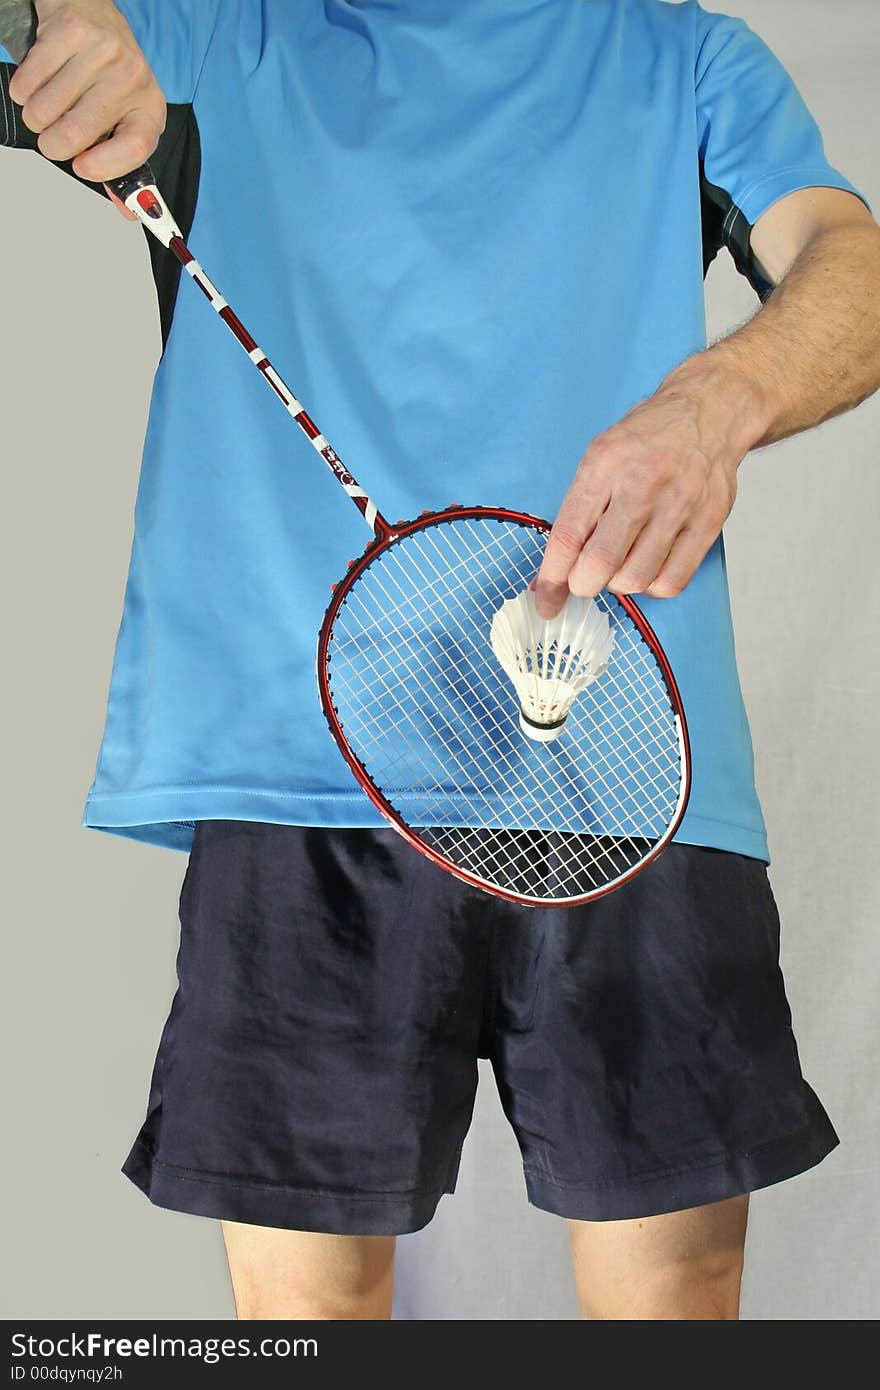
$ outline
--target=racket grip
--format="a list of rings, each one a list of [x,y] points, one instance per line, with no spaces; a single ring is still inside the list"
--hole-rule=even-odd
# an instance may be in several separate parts
[[[21,63],[36,39],[37,17],[34,5],[26,0],[0,0],[0,42],[10,55],[16,65]]]

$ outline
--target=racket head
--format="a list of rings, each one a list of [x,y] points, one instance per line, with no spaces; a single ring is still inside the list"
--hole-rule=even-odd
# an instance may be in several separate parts
[[[335,587],[319,633],[316,666],[320,702],[331,733],[359,785],[389,824],[414,848],[470,886],[528,906],[569,906],[590,901],[616,889],[652,863],[672,839],[686,810],[691,784],[690,747],[681,696],[660,641],[632,597],[602,592],[596,601],[612,623],[616,641],[608,672],[576,699],[559,740],[543,745],[526,739],[519,728],[519,698],[489,646],[490,618],[505,599],[521,594],[538,571],[551,524],[518,510],[454,506],[396,525],[389,536],[373,541]]]

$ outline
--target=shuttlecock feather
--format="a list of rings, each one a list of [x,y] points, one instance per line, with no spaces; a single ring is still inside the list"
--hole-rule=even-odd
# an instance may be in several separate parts
[[[548,743],[560,735],[574,699],[605,672],[614,646],[614,636],[607,614],[601,611],[594,600],[570,596],[557,616],[547,621],[537,615],[534,592],[530,590],[505,601],[493,616],[490,637],[493,652],[514,686],[520,702],[520,728],[530,739]]]

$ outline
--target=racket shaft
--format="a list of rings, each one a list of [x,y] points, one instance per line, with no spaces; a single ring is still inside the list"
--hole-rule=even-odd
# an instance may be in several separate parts
[[[345,466],[333,447],[311,418],[303,405],[288,386],[184,242],[181,232],[154,181],[145,187],[138,179],[122,199],[148,230],[172,252],[211,304],[287,411],[331,471],[378,538],[383,539],[391,534],[391,528],[372,501]]]

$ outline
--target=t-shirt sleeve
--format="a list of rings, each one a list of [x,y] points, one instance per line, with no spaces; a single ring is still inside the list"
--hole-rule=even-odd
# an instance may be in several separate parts
[[[230,0],[113,0],[128,23],[168,103],[188,103],[192,101],[204,61],[210,46],[221,8]]]
[[[697,4],[696,100],[703,195],[718,209],[722,242],[728,246],[740,271],[746,274],[760,294],[770,289],[751,255],[749,240],[755,221],[778,199],[801,188],[819,186],[845,189],[866,201],[850,181],[826,159],[821,132],[790,75],[764,41],[739,18],[705,11]]]

